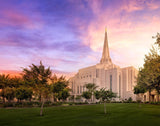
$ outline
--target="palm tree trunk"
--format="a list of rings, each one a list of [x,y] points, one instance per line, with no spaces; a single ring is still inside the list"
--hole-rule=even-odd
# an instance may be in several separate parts
[[[44,99],[42,99],[41,109],[40,112],[40,116],[44,115],[43,114],[44,101]]]

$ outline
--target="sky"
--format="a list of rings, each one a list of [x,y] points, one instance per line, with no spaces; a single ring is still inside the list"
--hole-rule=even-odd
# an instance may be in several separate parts
[[[137,69],[143,65],[144,61],[144,55],[148,53],[155,40],[151,37],[156,35],[160,30],[160,0],[0,0],[0,70],[14,70],[19,71],[33,63],[38,65],[40,61],[46,66],[50,66],[52,70],[61,72],[62,73],[74,73],[78,71],[78,69],[93,65],[99,63],[102,55],[105,27],[107,28],[109,47],[111,58],[114,64],[121,66],[119,67],[135,66]]]

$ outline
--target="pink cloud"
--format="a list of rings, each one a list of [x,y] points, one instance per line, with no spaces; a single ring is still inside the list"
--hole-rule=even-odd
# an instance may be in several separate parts
[[[107,8],[102,11],[101,12],[101,7],[98,5],[101,3],[92,3],[91,6],[92,10],[96,17],[96,19],[90,22],[89,26],[87,27],[86,34],[82,36],[81,37],[82,40],[84,44],[90,47],[93,51],[97,52],[101,52],[103,47],[105,26],[106,27],[107,25],[108,31],[108,37],[110,50],[112,57],[112,59],[114,63],[124,67],[124,66],[128,66],[132,65],[136,67],[137,68],[143,65],[144,55],[147,54],[153,43],[154,45],[154,39],[153,41],[152,36],[156,34],[159,30],[160,24],[160,17],[157,17],[153,15],[141,14],[141,19],[137,19],[135,18],[139,18],[132,14],[134,13],[132,12],[139,11],[146,9],[149,11],[158,8],[155,3],[156,2],[152,1],[148,3],[146,0],[138,1],[137,0],[129,1],[124,0],[122,4],[120,4],[115,10],[105,7]],[[100,59],[101,55],[97,58],[89,55],[87,56],[93,60],[96,59],[94,58]],[[126,11],[125,15],[121,15],[121,14],[124,10]],[[93,1],[96,2],[100,2],[98,1]]]
[[[154,10],[160,8],[159,4],[160,4],[159,0],[158,2],[155,0],[149,0],[151,1],[146,1],[147,7],[152,10]]]
[[[36,20],[31,19],[31,17],[27,16],[28,15],[22,13],[18,11],[12,10],[13,11],[9,10],[2,10],[0,14],[4,17],[0,19],[0,24],[4,25],[15,26],[19,26],[24,27],[28,29],[30,29],[41,28],[43,23],[42,22],[40,18],[41,17],[36,18]]]

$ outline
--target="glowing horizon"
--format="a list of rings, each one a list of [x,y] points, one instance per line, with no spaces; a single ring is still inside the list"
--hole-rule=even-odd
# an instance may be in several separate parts
[[[40,59],[45,66],[50,66],[52,70],[55,70],[65,72],[76,72],[82,68],[99,63],[101,58],[104,39],[105,27],[107,26],[108,39],[111,58],[113,63],[122,67],[133,66],[137,68],[137,69],[143,65],[144,55],[148,53],[155,40],[151,38],[159,32],[160,22],[160,0],[131,0],[133,1],[125,0],[75,0],[66,0],[62,1],[56,0],[53,1],[45,0],[34,1],[30,0],[26,1],[22,0],[6,0],[0,2],[0,29],[1,27],[0,36],[0,70],[13,70],[22,71],[21,67],[26,67],[32,63],[39,64]]]

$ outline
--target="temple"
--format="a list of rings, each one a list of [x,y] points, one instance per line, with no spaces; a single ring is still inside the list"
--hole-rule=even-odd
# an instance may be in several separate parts
[[[85,84],[90,83],[94,83],[98,86],[99,90],[101,88],[105,88],[109,90],[111,90],[116,93],[118,97],[115,100],[117,101],[126,100],[130,98],[130,97],[134,100],[136,100],[136,96],[133,91],[134,87],[136,84],[136,77],[138,73],[138,72],[133,66],[122,68],[112,63],[109,52],[108,39],[107,35],[107,31],[106,29],[105,33],[103,50],[102,55],[102,57],[99,63],[95,65],[80,69],[77,74],[73,77],[69,79],[70,88],[72,89],[72,94],[70,94],[75,96],[75,97],[82,94],[82,92],[86,91]]]

